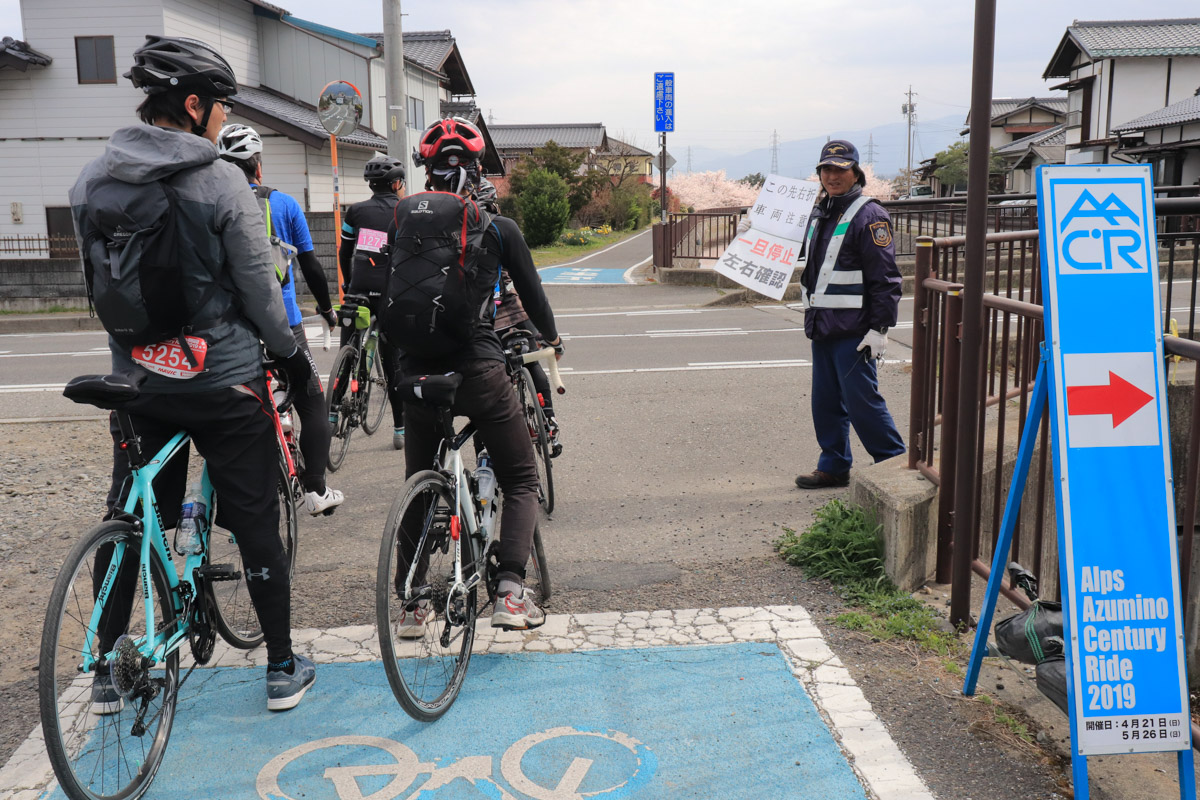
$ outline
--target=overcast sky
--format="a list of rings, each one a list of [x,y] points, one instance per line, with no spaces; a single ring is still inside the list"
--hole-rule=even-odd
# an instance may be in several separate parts
[[[653,149],[653,72],[676,72],[676,130],[667,143],[672,150],[689,145],[743,152],[766,146],[775,128],[782,142],[901,121],[900,107],[911,83],[919,118],[964,117],[969,106],[974,3],[967,0],[802,0],[719,2],[708,0],[406,0],[405,30],[452,30],[476,89],[479,106],[498,123],[603,122],[610,134]],[[1164,0],[1132,5],[1126,1],[999,0],[993,97],[1043,95],[1052,83],[1040,78],[1065,30],[1074,19],[1172,18],[1197,15],[1197,0]],[[382,31],[382,0],[271,0],[298,17],[352,32]],[[18,0],[0,0],[0,34],[21,38]]]

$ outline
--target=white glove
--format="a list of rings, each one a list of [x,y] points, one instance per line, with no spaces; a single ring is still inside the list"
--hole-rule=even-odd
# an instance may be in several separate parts
[[[882,359],[886,351],[888,340],[887,334],[883,332],[877,331],[872,329],[868,331],[856,349],[859,352],[867,350],[867,359]]]
[[[739,235],[745,233],[751,229],[751,223],[748,216],[743,216],[739,222],[737,228],[737,232]]]

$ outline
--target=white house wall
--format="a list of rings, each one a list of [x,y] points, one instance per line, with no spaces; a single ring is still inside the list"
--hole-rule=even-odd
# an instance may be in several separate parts
[[[6,93],[0,97],[0,140],[23,137],[107,137],[115,128],[127,123],[144,95],[120,76],[132,65],[132,52],[142,44],[146,34],[164,34],[162,4],[153,0],[110,0],[101,5],[91,0],[22,0],[21,8],[25,40],[35,49],[52,57],[54,61],[47,67],[33,67],[24,74],[29,82],[17,95],[35,86],[36,103],[31,110],[28,103],[29,95],[13,109],[9,107],[7,92],[12,85],[7,79],[1,85]],[[74,41],[76,36],[102,36],[113,35],[117,80],[116,84],[79,84]]]
[[[215,47],[230,64],[239,82],[254,87],[260,84],[258,32],[252,5],[242,0],[162,0],[162,14],[167,35],[197,39]]]
[[[1171,59],[1170,85],[1169,90],[1170,95],[1163,104],[1163,106],[1170,105],[1193,96],[1200,87],[1200,57],[1176,57]]]
[[[333,212],[333,188],[331,150],[326,147],[321,150],[306,147],[306,159],[308,176],[309,206],[306,210],[312,212]],[[372,193],[362,177],[365,164],[372,156],[373,152],[357,148],[339,147],[338,155],[339,167],[339,202],[344,206],[369,198]]]
[[[45,236],[47,232],[45,207],[68,207],[68,192],[85,165],[103,152],[106,140],[71,140],[41,141],[0,139],[0,198],[0,235]],[[14,223],[11,214],[12,202],[21,202],[23,209],[23,223]],[[0,254],[0,257],[18,257],[14,254]]]
[[[315,107],[323,87],[332,80],[343,80],[354,84],[362,94],[364,105],[364,119],[372,119],[370,105],[372,89],[370,84],[368,62],[362,55],[354,51],[352,43],[336,44],[306,30],[298,29],[269,18],[260,17],[261,79],[265,86]]]
[[[1124,123],[1164,107],[1167,94],[1167,58],[1124,58],[1109,63],[1113,87],[1111,95],[1111,117],[1105,119],[1105,127],[1099,131],[1101,135],[1107,134],[1113,125]]]

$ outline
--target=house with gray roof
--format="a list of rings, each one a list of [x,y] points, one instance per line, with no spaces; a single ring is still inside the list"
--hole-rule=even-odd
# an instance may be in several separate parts
[[[997,149],[997,154],[1003,158],[1006,170],[1004,192],[1009,193],[1029,193],[1035,191],[1034,177],[1037,166],[1049,164],[1063,164],[1065,159],[1065,124],[1061,123],[1052,127],[1020,138]]]
[[[560,146],[589,157],[608,149],[608,138],[604,125],[600,123],[567,123],[563,124],[491,125],[490,131],[506,172],[523,156],[528,154],[552,141]]]
[[[0,258],[20,256],[4,243],[19,236],[49,244],[54,256],[74,257],[75,245],[66,193],[83,166],[101,153],[111,132],[136,121],[134,110],[144,95],[122,77],[147,34],[193,37],[212,44],[228,59],[240,83],[231,120],[253,125],[264,138],[264,182],[297,198],[307,213],[332,213],[334,192],[330,137],[317,119],[316,104],[323,86],[334,80],[349,81],[361,91],[364,115],[357,131],[337,139],[341,204],[347,205],[370,196],[369,188],[361,178],[363,166],[377,151],[386,151],[388,120],[382,36],[351,33],[297,17],[264,0],[105,0],[21,0],[23,39],[0,41],[0,206],[10,212],[0,216]],[[446,115],[444,106],[471,117],[475,89],[450,30],[404,32],[409,151],[426,125]],[[487,163],[500,170],[500,159],[492,146]],[[407,153],[411,176],[416,172]]]
[[[1113,127],[1113,131],[1122,144],[1118,152],[1139,161],[1153,164],[1154,182],[1159,185],[1191,185],[1200,183],[1200,87],[1196,94],[1165,107]]]
[[[1119,141],[1113,126],[1131,121],[1191,97],[1200,85],[1200,18],[1109,21],[1077,21],[1067,28],[1042,77],[1067,79],[1051,88],[1068,90],[1065,138],[1067,164],[1107,163],[1131,158]]]
[[[1067,107],[1067,95],[1021,98],[994,98],[991,103],[990,143],[992,148],[1000,148],[1017,140],[1061,124],[1065,119]],[[964,126],[960,135],[969,135],[970,115],[968,111]]]

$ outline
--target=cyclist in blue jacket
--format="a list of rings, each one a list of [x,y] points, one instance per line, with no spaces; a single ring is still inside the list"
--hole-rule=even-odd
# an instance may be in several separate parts
[[[337,325],[324,270],[316,257],[307,221],[297,201],[289,195],[262,185],[262,138],[248,125],[230,124],[220,130],[217,144],[220,157],[240,168],[257,194],[265,198],[270,217],[270,233],[287,245],[276,258],[287,263],[276,265],[289,324],[298,347],[308,353],[309,349],[296,294],[296,283],[293,276],[292,261],[298,263],[317,304],[318,312],[332,328]],[[303,433],[298,441],[305,465],[300,479],[305,491],[305,508],[312,516],[330,512],[344,501],[343,492],[326,486],[326,473],[331,432],[319,376],[314,372],[304,390],[295,393],[294,403]]]

